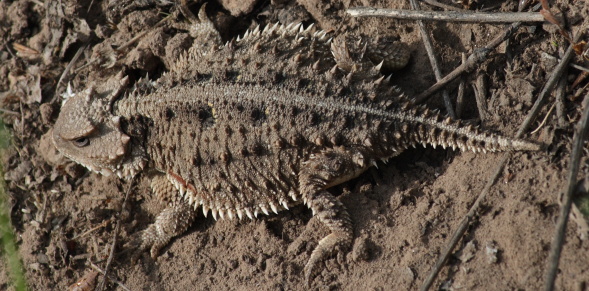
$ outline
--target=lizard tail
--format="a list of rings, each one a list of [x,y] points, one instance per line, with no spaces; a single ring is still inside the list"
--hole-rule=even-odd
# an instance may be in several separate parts
[[[390,116],[398,121],[391,124],[393,128],[389,127],[387,139],[400,141],[393,146],[394,151],[418,144],[437,146],[440,145],[445,148],[449,147],[463,151],[470,150],[474,152],[490,152],[514,150],[519,151],[535,151],[543,149],[544,145],[534,142],[522,139],[510,138],[497,134],[481,130],[473,125],[463,125],[460,121],[445,117],[438,113],[421,106],[416,106],[411,109],[398,111]]]

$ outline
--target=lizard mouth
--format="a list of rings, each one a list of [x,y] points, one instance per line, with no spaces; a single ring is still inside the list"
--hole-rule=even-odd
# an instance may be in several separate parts
[[[101,174],[108,177],[114,174],[116,174],[119,178],[124,179],[129,179],[138,173],[142,169],[138,169],[131,167],[126,167],[118,166],[118,168],[114,169],[107,167],[100,167],[88,165],[84,163],[79,163],[84,166],[90,170],[99,174]]]
[[[79,161],[68,155],[64,154],[68,158],[85,167],[89,170],[98,174],[104,175],[104,176],[108,177],[114,174],[116,174],[119,178],[128,180],[134,176],[138,173],[143,169],[143,163],[136,166],[125,165],[125,163],[120,163],[115,166],[108,166],[110,165],[101,166],[94,164],[90,164],[83,161]]]

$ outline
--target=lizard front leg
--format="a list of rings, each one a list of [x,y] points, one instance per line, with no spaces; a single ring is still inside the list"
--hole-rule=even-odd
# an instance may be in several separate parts
[[[158,200],[168,203],[168,205],[157,217],[154,223],[144,230],[133,235],[127,246],[141,251],[150,250],[151,257],[155,259],[159,255],[159,250],[167,245],[171,239],[179,235],[183,234],[194,221],[196,217],[196,211],[190,206],[188,202],[181,198],[178,191],[164,174],[155,176],[152,180],[151,186],[154,193]]]
[[[346,251],[351,245],[353,238],[353,230],[350,216],[342,203],[325,189],[356,177],[368,168],[369,162],[362,150],[339,147],[323,151],[318,154],[311,155],[308,161],[304,162],[299,177],[301,194],[305,203],[317,218],[331,230],[331,234],[321,239],[312,253],[309,260],[304,269],[306,283],[309,285],[317,269],[318,263],[339,251]]]

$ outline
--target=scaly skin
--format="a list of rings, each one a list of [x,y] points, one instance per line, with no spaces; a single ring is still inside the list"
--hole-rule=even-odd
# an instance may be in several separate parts
[[[376,46],[344,37],[333,40],[324,32],[304,29],[299,25],[275,26],[249,32],[242,38],[224,45],[218,44],[218,34],[201,9],[200,22],[191,28],[197,38],[193,47],[177,61],[170,71],[155,82],[140,81],[136,89],[124,97],[119,94],[127,85],[127,79],[120,74],[96,89],[88,89],[67,99],[54,128],[54,141],[58,149],[67,156],[95,171],[127,177],[146,170],[152,178],[154,194],[169,205],[149,228],[132,237],[130,246],[150,251],[153,256],[174,237],[183,233],[195,219],[197,210],[218,218],[251,218],[285,209],[302,202],[331,230],[331,234],[321,240],[305,267],[305,280],[310,283],[320,261],[340,250],[346,250],[353,241],[352,221],[341,202],[325,189],[356,177],[378,161],[388,159],[417,144],[450,147],[473,151],[538,150],[539,146],[532,142],[504,137],[461,124],[410,102],[381,76],[380,71],[398,68],[406,65],[408,54],[403,44],[382,41]]]

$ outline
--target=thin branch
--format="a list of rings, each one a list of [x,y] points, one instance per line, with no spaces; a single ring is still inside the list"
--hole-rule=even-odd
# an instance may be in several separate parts
[[[486,60],[488,54],[494,49],[507,39],[511,37],[522,23],[522,22],[511,23],[505,31],[494,39],[486,46],[482,48],[474,50],[474,52],[470,55],[465,63],[463,63],[446,76],[416,97],[416,103],[420,103],[428,99],[429,96],[456,78],[461,74],[465,72],[470,71],[479,63]],[[540,4],[538,4],[534,7],[534,11],[540,8]]]
[[[423,11],[407,10],[387,9],[367,7],[356,7],[347,9],[347,13],[354,17],[387,17],[400,19],[413,20],[438,21],[463,22],[480,23],[503,23],[526,22],[544,22],[545,20],[541,14],[532,12],[509,12],[495,13],[447,11]]]
[[[573,63],[570,63],[569,66],[578,70],[584,71],[585,72],[589,72],[589,68],[584,67]],[[553,60],[560,60],[560,59],[549,54],[545,52],[543,52],[542,55],[543,58],[547,58]]]
[[[457,229],[453,234],[450,240],[447,244],[433,268],[426,278],[420,290],[425,291],[429,290],[429,289],[454,248],[458,243],[469,225],[473,220],[483,200],[485,199],[491,188],[503,172],[504,165],[506,164],[512,153],[510,152],[506,152],[500,161],[492,175],[479,196],[461,222]]]
[[[118,217],[114,231],[112,244],[109,256],[103,274],[103,276],[98,288],[95,290],[104,290],[106,280],[110,266],[114,257],[115,250],[120,228],[120,220],[121,214],[120,212],[117,217]],[[125,209],[129,194],[133,186],[136,176],[135,174],[129,183],[129,187],[125,195],[125,197],[121,205],[121,212]]]
[[[457,229],[453,234],[450,240],[444,249],[434,267],[426,278],[420,290],[425,291],[429,289],[449,256],[456,245],[459,242],[470,223],[474,218],[482,201],[486,198],[490,190],[501,174],[505,165],[512,153],[507,151],[504,155],[485,187],[479,195],[467,214],[463,219]],[[562,60],[553,71],[546,85],[522,124],[514,138],[520,138],[523,134],[530,127],[531,123],[537,116],[540,108],[549,92],[555,85],[550,85],[551,80],[557,80],[562,74],[562,68],[566,67],[571,57],[572,45],[570,45]],[[577,41],[582,33],[579,33],[576,37]],[[509,29],[513,29],[513,25]]]
[[[495,5],[487,7],[482,8],[477,11],[479,12],[483,12],[495,10],[500,8],[501,6],[501,4],[496,4],[498,5]]]
[[[0,112],[3,113],[15,115],[22,115],[18,112],[6,109],[0,108]]]
[[[117,51],[122,51],[126,48],[134,43],[147,34],[153,31],[161,25],[172,18],[174,14],[170,14],[158,22],[152,27],[151,28],[140,33],[119,47],[118,46]]]
[[[115,279],[111,276],[106,274],[106,272],[100,268],[100,267],[95,264],[91,262],[90,261],[90,266],[97,271],[106,277],[110,280],[115,283],[120,287],[125,290],[130,291],[131,289],[126,286],[121,282]]]
[[[544,291],[553,291],[558,268],[560,256],[564,241],[566,226],[568,221],[572,203],[572,196],[576,187],[576,182],[581,160],[581,156],[583,152],[583,144],[589,132],[589,92],[585,97],[583,104],[584,108],[581,120],[580,120],[573,140],[570,166],[568,176],[568,183],[566,193],[563,198],[556,226],[555,235],[552,241],[550,254],[548,260],[548,266],[545,278]]]
[[[516,136],[521,136],[523,133],[530,125],[533,121],[553,89],[567,67],[573,55],[573,44],[577,42],[580,38],[583,30],[580,30],[577,34],[573,43],[567,49],[560,63],[555,67],[553,71],[539,95],[535,103],[530,111],[530,113],[524,121],[523,125],[517,133]]]
[[[70,239],[72,240],[72,241],[84,236],[85,236],[101,228],[103,228],[107,226],[109,222],[109,220],[104,220],[101,224],[84,232],[84,233],[77,235]]]
[[[428,99],[431,95],[439,90],[443,87],[448,83],[452,81],[463,73],[473,70],[477,64],[485,60],[490,51],[490,50],[486,48],[477,49],[468,57],[466,62],[463,63],[458,67],[444,77],[425,91],[415,97],[415,102],[419,103],[423,102]]]
[[[478,111],[480,118],[483,123],[487,120],[488,112],[486,100],[486,93],[487,91],[485,79],[483,74],[478,74],[476,81],[473,85],[472,84]]]
[[[81,55],[84,50],[89,46],[87,45],[83,45],[85,46],[80,47],[74,56],[68,64],[62,73],[56,85],[55,92],[53,96],[55,97],[56,96],[59,89],[59,87],[63,80],[67,75],[73,66],[77,61]]]
[[[442,78],[441,70],[440,70],[438,62],[430,36],[426,30],[425,25],[422,20],[417,20],[418,24],[425,48],[437,82]],[[442,92],[445,107],[449,116],[455,119],[456,118],[456,114],[453,108],[448,92],[444,89]],[[419,11],[420,8],[417,0],[410,0],[412,8],[416,11]]]
[[[174,14],[170,14],[155,24],[154,26],[147,30],[145,30],[140,33],[129,40],[125,43],[120,46],[121,47],[116,48],[116,52],[123,52],[126,48],[130,46],[136,42],[147,34],[153,31],[165,22],[172,18]],[[95,63],[98,59],[96,58],[92,59],[84,65],[81,66],[77,68],[76,72],[78,72],[83,69]]]
[[[565,71],[560,79],[560,80],[556,89],[555,96],[557,123],[561,127],[565,127],[567,123],[565,119],[565,106],[564,102],[566,93],[567,76],[567,72]]]
[[[442,3],[439,2],[434,0],[421,0],[425,3],[429,5],[441,8],[452,11],[465,11],[465,10],[460,8]]]
[[[458,118],[461,118],[464,105],[464,101],[466,81],[465,81],[464,77],[463,77],[460,82],[458,89],[457,97],[456,102],[456,114]],[[466,63],[467,58],[465,53],[462,53],[462,64]]]
[[[557,102],[553,103],[548,112],[545,116],[544,118],[536,129],[530,132],[532,134],[533,134],[539,131],[545,124],[552,113],[553,109],[554,110],[556,103]]]

